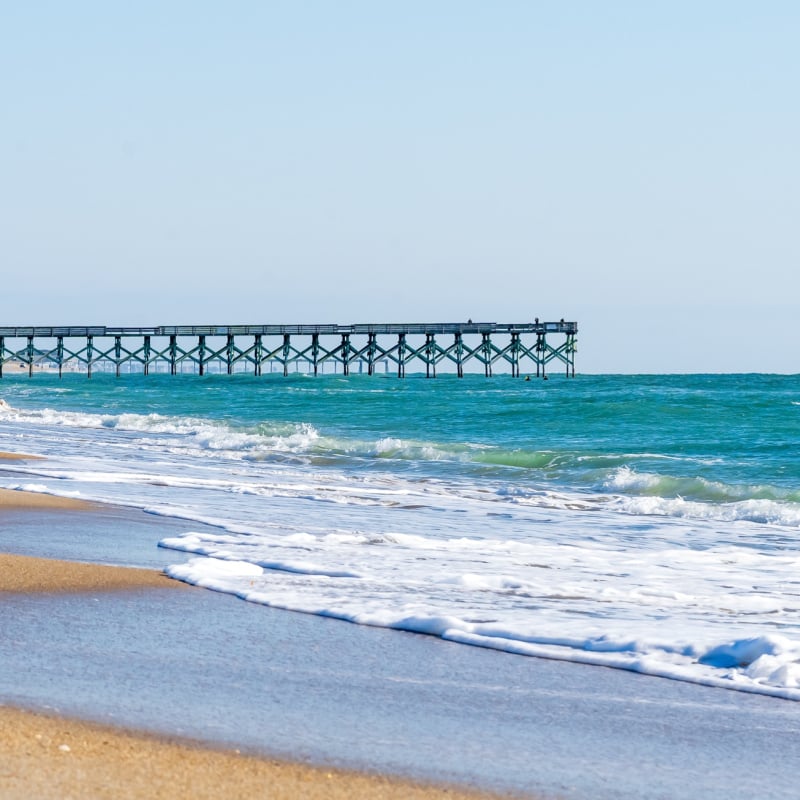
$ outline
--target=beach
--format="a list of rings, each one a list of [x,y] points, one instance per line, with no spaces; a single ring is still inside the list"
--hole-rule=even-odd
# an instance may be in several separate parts
[[[790,798],[794,792],[796,724],[792,704],[583,665],[505,655],[446,643],[430,637],[351,625],[310,615],[268,609],[165,579],[160,571],[4,555],[0,593],[0,685],[3,761],[0,782],[1,796],[165,797],[180,794],[202,797],[438,797],[687,798],[721,789],[730,797]],[[109,523],[127,531],[133,515],[96,508],[78,513],[36,509],[34,504],[22,513],[42,522],[38,538],[54,553],[64,546],[53,535],[55,518],[68,533]],[[25,567],[27,589],[19,591],[20,581],[7,567]],[[28,535],[19,549],[33,546]]]
[[[800,800],[800,346],[793,284],[799,284],[797,113],[790,102],[800,67],[800,3],[298,2],[14,4],[3,14],[2,245],[5,302],[0,322],[0,797],[167,797],[515,797],[530,800]]]
[[[182,797],[207,798],[242,798],[265,797],[290,800],[297,798],[384,798],[388,800],[432,800],[439,797],[460,800],[500,797],[451,787],[427,786],[383,776],[363,774],[328,767],[320,768],[209,748],[205,743],[172,740],[60,717],[0,706],[0,793],[5,800],[26,800],[31,797],[123,798],[127,800]]]
[[[449,786],[427,785],[397,778],[277,760],[214,747],[214,743],[176,739],[3,705],[0,697],[0,794],[4,798],[54,797],[121,798],[151,798],[185,796],[201,798],[267,796],[277,798],[407,798],[422,800],[426,798],[488,798],[501,796]],[[146,592],[153,589],[194,590],[154,570],[81,563],[0,553],[0,605],[5,594],[35,593],[52,596],[62,593],[80,593],[91,597],[116,592]],[[26,492],[0,490],[0,525],[4,509],[93,513],[96,504]],[[25,455],[0,453],[0,461],[25,460]]]
[[[188,796],[199,798],[270,796],[276,798],[419,798],[488,798],[495,796],[451,787],[427,786],[379,775],[369,775],[327,767],[321,768],[245,755],[235,751],[209,749],[208,743],[177,741],[122,729],[0,705],[0,746],[2,753],[0,792],[4,798],[54,797],[149,798]],[[0,605],[3,593],[102,593],[166,588],[191,591],[189,587],[153,570],[72,562],[0,553]],[[42,509],[91,513],[98,506],[80,500],[0,489],[0,524],[4,508],[36,512]],[[22,461],[37,457],[0,451],[0,461]]]

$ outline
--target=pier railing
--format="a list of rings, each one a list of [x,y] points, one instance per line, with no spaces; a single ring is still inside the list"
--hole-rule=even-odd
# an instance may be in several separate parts
[[[243,325],[210,325],[138,327],[75,326],[55,327],[0,327],[0,373],[26,371],[30,377],[37,371],[85,372],[89,378],[94,371],[151,373],[161,371],[175,375],[187,370],[202,375],[211,372],[251,372],[257,376],[276,368],[286,376],[292,370],[318,374],[328,368],[348,376],[354,369],[372,375],[381,367],[404,378],[408,368],[417,368],[428,377],[436,377],[437,372],[450,371],[462,378],[466,370],[477,369],[489,377],[501,369],[519,377],[524,371],[546,378],[548,366],[554,362],[563,367],[567,376],[575,377],[577,322],[539,322],[524,323],[467,322],[463,323]]]

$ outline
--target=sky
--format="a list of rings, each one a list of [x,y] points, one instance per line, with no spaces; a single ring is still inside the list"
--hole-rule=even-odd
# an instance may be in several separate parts
[[[579,323],[577,370],[584,373],[800,372],[797,305],[800,294],[800,47],[800,4],[793,2],[660,2],[376,0],[88,2],[31,2],[0,4],[0,274],[4,289],[0,325],[133,325],[412,322],[575,320]]]

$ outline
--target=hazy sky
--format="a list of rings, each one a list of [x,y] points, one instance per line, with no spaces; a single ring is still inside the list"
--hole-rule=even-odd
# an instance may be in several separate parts
[[[571,2],[367,1],[267,2],[31,1],[0,5],[0,268],[4,290],[0,325],[102,324],[125,325],[333,322],[573,319],[579,322],[579,372],[800,372],[797,306],[800,293],[800,4],[793,2]]]

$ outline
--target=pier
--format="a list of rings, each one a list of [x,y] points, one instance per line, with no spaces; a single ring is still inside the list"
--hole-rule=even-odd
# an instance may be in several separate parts
[[[343,374],[393,372],[400,378],[416,369],[430,379],[445,371],[463,377],[466,371],[480,371],[487,377],[504,370],[516,378],[523,374],[544,378],[553,363],[569,377],[575,376],[577,322],[541,322],[537,319],[529,323],[458,323],[196,326],[120,327],[0,327],[0,374],[24,371],[31,377],[38,371],[79,372],[91,377],[93,372],[134,373],[148,375],[152,372],[205,374],[247,372],[257,376],[276,370],[286,376],[292,371],[318,375],[326,370]]]

